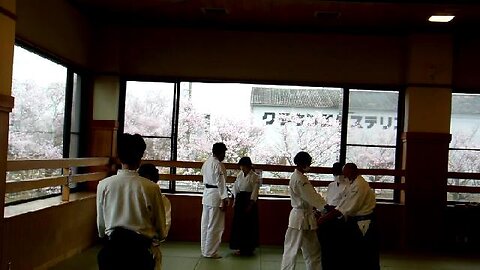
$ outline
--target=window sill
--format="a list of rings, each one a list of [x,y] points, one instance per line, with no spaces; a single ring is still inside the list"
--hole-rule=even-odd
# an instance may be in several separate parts
[[[4,209],[4,218],[9,218],[37,211],[51,207],[57,206],[87,199],[94,198],[96,197],[96,194],[92,192],[79,192],[70,194],[70,200],[66,202],[61,200],[61,195],[49,198],[32,201],[16,205],[6,206]]]

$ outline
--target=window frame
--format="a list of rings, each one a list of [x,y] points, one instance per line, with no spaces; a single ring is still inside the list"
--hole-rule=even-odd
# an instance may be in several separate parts
[[[387,146],[395,149],[395,170],[401,169],[402,155],[403,148],[401,136],[404,128],[405,96],[405,87],[395,87],[389,86],[383,87],[378,85],[360,86],[356,87],[333,85],[313,84],[280,82],[267,82],[224,80],[218,80],[214,81],[193,79],[195,80],[155,77],[151,78],[123,76],[120,80],[120,98],[119,113],[118,117],[119,121],[119,134],[124,133],[126,88],[127,81],[131,81],[169,83],[174,83],[175,87],[173,112],[172,113],[171,156],[170,161],[177,161],[179,112],[180,110],[180,85],[182,82],[187,83],[233,83],[254,84],[277,85],[288,85],[304,87],[334,87],[343,89],[343,100],[342,115],[348,115],[349,111],[350,91],[352,89],[368,90],[391,91],[398,92],[397,121],[396,141],[395,145]],[[339,161],[345,163],[346,159],[347,143],[348,117],[342,117],[341,129]],[[162,191],[180,194],[198,193],[200,192],[176,191],[175,181],[170,181],[169,188]],[[394,190],[393,199],[377,199],[377,201],[400,202],[401,190]],[[401,176],[394,176],[394,183],[401,183]],[[286,196],[280,195],[269,195],[266,197],[276,197],[283,198]],[[170,168],[170,174],[176,174],[176,168]],[[383,147],[376,144],[374,147]]]
[[[74,85],[73,74],[75,73],[79,78],[83,78],[86,73],[85,69],[81,68],[50,53],[21,39],[17,38],[16,37],[14,45],[23,49],[29,52],[61,66],[67,70],[65,81],[65,99],[62,142],[62,158],[69,158],[71,143],[71,122],[73,99],[73,91]],[[85,137],[85,131],[88,125],[87,120],[80,112],[80,129],[78,133],[79,138],[79,142],[76,146],[79,150],[84,149],[86,144]],[[16,205],[37,200],[49,198],[61,195],[63,187],[61,187],[60,192],[52,194],[30,198],[22,199],[4,204],[5,206]],[[85,94],[85,85],[81,83],[81,97],[79,101],[81,105],[85,101],[87,97]],[[80,188],[76,187],[71,190],[71,192],[77,192]],[[86,154],[79,151],[79,156],[83,156]]]
[[[453,106],[453,97],[455,94],[476,95],[480,96],[480,92],[469,89],[454,88],[451,95],[452,105],[450,106]],[[456,151],[480,152],[480,148],[465,148],[451,147],[451,145],[452,141],[449,142],[448,151],[448,160],[450,160],[450,155],[452,150]],[[449,204],[460,204],[471,203],[471,201],[448,200],[448,193],[463,193],[461,192],[451,192],[447,191],[446,197],[448,205]],[[451,108],[450,121],[450,134],[453,135],[452,129],[452,124],[453,108]],[[450,171],[448,167],[447,168],[447,172],[450,173],[462,173],[464,172],[460,172]],[[448,181],[453,178],[447,177],[447,186],[451,186],[448,182]],[[458,180],[469,180],[466,178],[461,178]],[[460,187],[464,186],[465,187],[469,187],[465,185],[460,185]],[[476,179],[474,180],[480,182],[480,179]],[[479,171],[472,173],[480,173],[480,169]],[[472,194],[479,194],[477,193],[469,193]]]

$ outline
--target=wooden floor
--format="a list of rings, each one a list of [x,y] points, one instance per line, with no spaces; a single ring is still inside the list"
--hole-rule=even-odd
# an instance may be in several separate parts
[[[259,269],[266,270],[279,270],[282,254],[282,247],[276,246],[263,246],[257,249],[255,256],[251,257],[237,257],[232,255],[225,244],[222,246],[221,251],[222,259],[209,259],[201,258],[200,253],[200,244],[189,242],[167,242],[162,246],[163,258],[163,270],[213,270],[220,269],[231,270],[242,269],[255,270]],[[382,269],[395,270],[465,270],[480,270],[480,258],[479,254],[467,255],[426,254],[384,253],[381,256],[381,265]],[[92,270],[97,269],[96,260],[96,255],[99,251],[99,247],[94,247],[51,268],[51,270]],[[297,262],[297,269],[301,270],[306,269],[300,253]]]

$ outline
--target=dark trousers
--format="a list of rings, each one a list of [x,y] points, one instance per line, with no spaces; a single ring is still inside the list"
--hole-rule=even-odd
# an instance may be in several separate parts
[[[155,261],[150,251],[151,243],[151,239],[143,236],[132,231],[121,228],[116,228],[111,234],[104,244],[104,247],[102,248],[97,256],[99,270],[153,270],[155,265]]]
[[[348,269],[348,261],[345,257],[349,248],[347,244],[348,240],[346,236],[347,226],[343,219],[335,219],[327,222],[319,226],[317,233],[319,242],[321,247],[322,270],[343,270]]]
[[[241,255],[252,255],[254,250],[258,245],[259,232],[258,210],[256,203],[247,211],[250,204],[251,192],[241,192],[236,194],[234,213],[231,232],[230,247],[231,249],[240,250]]]
[[[372,218],[368,229],[364,236],[357,224],[357,220],[353,218],[346,223],[347,228],[348,246],[348,254],[352,256],[348,259],[349,269],[376,270],[380,270],[379,255],[379,241],[377,227],[374,217]]]

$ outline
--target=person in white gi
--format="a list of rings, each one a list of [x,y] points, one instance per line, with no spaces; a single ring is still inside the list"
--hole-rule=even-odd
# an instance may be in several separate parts
[[[218,252],[222,236],[224,230],[225,216],[224,212],[229,203],[226,182],[226,170],[223,164],[220,162],[224,160],[227,147],[222,143],[214,143],[212,150],[212,156],[207,159],[204,163],[201,170],[203,177],[203,183],[205,186],[202,201],[203,208],[201,222],[201,252],[203,257],[210,258],[221,258]]]
[[[106,239],[106,245],[98,255],[99,269],[155,269],[161,269],[161,253],[159,248],[152,245],[154,239],[162,239],[166,236],[165,211],[162,201],[162,195],[158,186],[147,179],[139,176],[136,170],[139,166],[146,147],[144,140],[140,135],[122,134],[118,139],[118,155],[122,165],[122,169],[118,171],[116,175],[106,178],[99,182],[97,189],[97,223],[99,236]]]
[[[344,193],[346,189],[349,185],[349,183],[345,178],[342,172],[342,164],[338,162],[337,162],[333,164],[332,168],[332,172],[334,177],[334,181],[331,182],[328,186],[326,195],[326,199],[327,205],[332,206],[338,206],[340,202],[343,198]]]
[[[296,256],[299,248],[301,248],[307,270],[321,269],[321,262],[320,245],[318,241],[316,233],[317,225],[313,211],[313,207],[322,210],[326,203],[323,197],[317,193],[304,173],[308,171],[312,162],[312,158],[307,152],[299,152],[294,158],[294,163],[296,164],[296,168],[290,179],[289,186],[292,209],[290,213],[288,226],[285,237],[284,249],[281,266],[281,270],[291,269],[295,269]]]
[[[151,181],[156,184],[157,184],[160,189],[160,186],[158,185],[159,177],[159,172],[157,168],[154,164],[149,163],[145,163],[140,166],[138,170],[139,175],[150,180]],[[166,229],[167,237],[171,226],[171,204],[169,199],[162,193],[162,201],[165,209],[166,221]]]
[[[354,252],[350,252],[350,257],[351,267],[355,267],[359,269],[364,269],[373,270],[380,269],[379,262],[378,238],[375,226],[374,211],[376,204],[375,194],[366,181],[359,173],[357,166],[353,163],[347,163],[343,169],[343,174],[350,184],[345,191],[342,199],[336,208],[324,217],[320,218],[319,222],[323,223],[322,219],[328,219],[342,217],[347,221],[347,230],[346,234],[348,238],[347,244]]]

